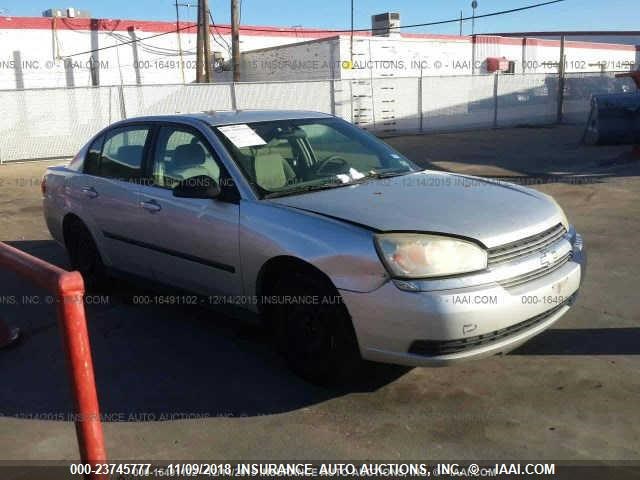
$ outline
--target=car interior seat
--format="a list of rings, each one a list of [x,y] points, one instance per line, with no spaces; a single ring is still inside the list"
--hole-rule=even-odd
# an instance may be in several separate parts
[[[211,176],[211,172],[205,167],[206,155],[204,149],[199,143],[191,143],[176,147],[173,154],[170,171],[167,171],[167,175],[178,180],[182,180],[196,176],[203,175]]]
[[[296,176],[294,171],[287,161],[280,154],[273,152],[267,148],[261,148],[256,153],[254,160],[254,168],[256,179],[256,183],[261,187],[267,190],[277,190],[286,186]]]

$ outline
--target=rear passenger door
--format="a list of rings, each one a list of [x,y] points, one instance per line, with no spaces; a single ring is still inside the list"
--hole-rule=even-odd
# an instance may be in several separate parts
[[[145,154],[151,143],[151,128],[145,125],[132,125],[109,131],[93,143],[85,160],[83,175],[75,177],[72,190],[81,207],[82,215],[90,228],[106,263],[116,269],[144,276],[151,276],[151,271],[141,258],[140,253],[142,249],[136,244],[140,223],[143,218],[138,199],[138,188],[143,179]]]
[[[232,195],[226,199],[199,199],[174,197],[172,189],[179,181],[202,175],[209,176],[221,185],[229,185],[228,177],[214,150],[201,133],[189,126],[168,124],[157,129],[155,144],[150,157],[151,184],[140,187],[140,209],[144,214],[142,240],[148,246],[145,257],[158,281],[208,295],[238,295],[242,292],[239,265],[239,201]]]

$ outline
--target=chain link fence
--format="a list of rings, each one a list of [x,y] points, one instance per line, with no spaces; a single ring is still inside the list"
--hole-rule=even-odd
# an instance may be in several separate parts
[[[381,136],[398,134],[550,124],[558,121],[558,112],[562,112],[561,120],[570,123],[586,123],[589,114],[591,95],[601,93],[612,93],[636,90],[630,79],[616,79],[613,73],[581,74],[566,74],[563,95],[559,95],[558,74],[489,75],[410,78],[376,78],[349,80],[207,84],[146,85],[0,91],[0,162],[68,157],[73,155],[95,132],[117,120],[144,115],[186,113],[221,110],[246,109],[282,109],[319,111],[336,115]]]

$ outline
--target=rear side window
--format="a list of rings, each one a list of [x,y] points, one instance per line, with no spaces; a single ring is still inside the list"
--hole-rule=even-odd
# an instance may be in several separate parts
[[[150,130],[146,127],[137,127],[137,126],[117,130],[107,136],[102,147],[101,154],[99,158],[99,165],[95,166],[91,161],[85,167],[85,172],[104,177],[119,179],[125,181],[129,181],[142,177],[144,150]],[[86,159],[91,158],[91,152],[94,148],[93,143]],[[92,168],[93,172],[88,170]]]
[[[100,157],[104,140],[104,136],[100,136],[93,142],[89,148],[85,157],[83,171],[88,174],[95,175],[99,175]]]

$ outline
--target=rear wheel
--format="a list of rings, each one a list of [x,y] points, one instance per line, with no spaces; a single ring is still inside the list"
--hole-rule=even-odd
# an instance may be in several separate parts
[[[86,291],[94,291],[98,289],[106,287],[107,278],[106,271],[99,252],[91,234],[86,226],[80,220],[72,220],[66,229],[65,236],[65,241],[71,265],[73,269],[78,271],[82,274],[85,284]]]
[[[287,278],[279,281],[274,289],[274,296],[278,299],[270,313],[277,344],[292,370],[302,377],[315,383],[326,384],[333,384],[351,381],[359,370],[362,364],[357,341],[350,317],[336,290],[314,275],[307,272],[287,274]]]

